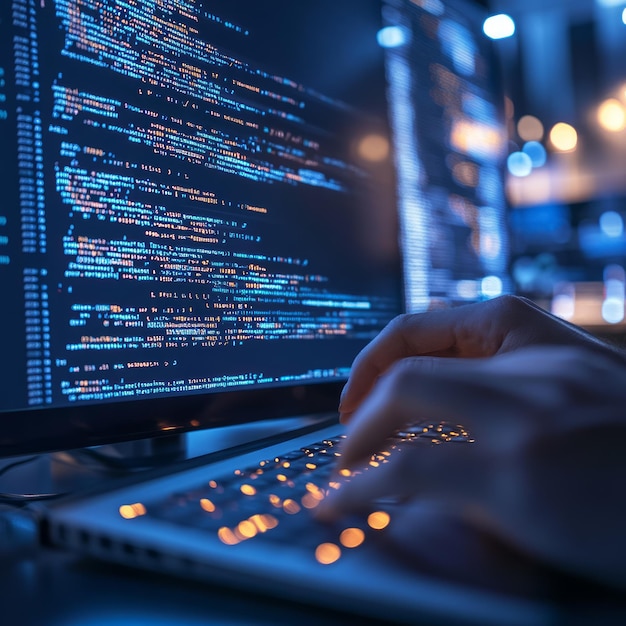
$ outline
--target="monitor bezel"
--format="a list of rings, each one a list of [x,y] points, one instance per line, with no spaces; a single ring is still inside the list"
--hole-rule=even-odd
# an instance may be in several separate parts
[[[2,412],[0,416],[3,426],[0,432],[0,457],[7,457],[75,449],[179,434],[276,418],[301,417],[322,413],[337,414],[340,393],[345,381],[335,381],[283,387],[262,388],[251,390],[188,395],[102,403],[55,408],[41,408]]]

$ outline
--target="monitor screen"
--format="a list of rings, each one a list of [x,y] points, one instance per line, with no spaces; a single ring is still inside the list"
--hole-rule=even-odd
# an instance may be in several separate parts
[[[497,60],[492,44],[482,32],[486,9],[468,0],[383,0],[385,26],[378,37],[386,50],[390,118],[395,140],[399,206],[406,281],[406,306],[409,311],[422,311],[434,306],[458,304],[491,298],[510,291],[512,286],[508,276],[509,251],[503,169],[507,146],[504,100]]]
[[[274,415],[275,397],[288,412],[297,399],[309,399],[332,386],[331,404],[357,352],[403,307],[397,246],[394,181],[386,119],[384,69],[376,34],[380,26],[380,3],[361,0],[312,2],[233,0],[15,0],[0,7],[0,176],[0,277],[3,303],[0,309],[3,349],[0,389],[0,454],[74,447]]]

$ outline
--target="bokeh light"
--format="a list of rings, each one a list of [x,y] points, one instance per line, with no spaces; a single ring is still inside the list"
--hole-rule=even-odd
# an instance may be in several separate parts
[[[377,34],[377,40],[379,45],[384,48],[394,48],[399,47],[407,43],[410,38],[408,30],[406,28],[398,26],[388,26],[379,30]]]
[[[614,98],[609,98],[600,104],[597,113],[597,120],[601,127],[611,132],[618,132],[622,130],[626,127],[626,110],[620,101]]]
[[[624,228],[624,224],[622,216],[618,213],[614,211],[606,211],[599,217],[599,224],[600,228],[605,235],[612,238],[617,238],[622,236]]]
[[[146,507],[141,503],[135,503],[128,505],[123,505],[119,507],[119,515],[125,519],[133,519],[142,516],[146,514]]]
[[[518,136],[525,141],[539,141],[543,138],[544,132],[544,126],[540,120],[534,116],[530,115],[525,115],[518,120],[517,128]]]
[[[574,127],[566,123],[561,122],[554,125],[550,132],[550,140],[555,149],[562,152],[570,152],[576,149],[578,141],[578,137],[577,132]]]
[[[576,312],[576,297],[574,284],[567,282],[556,284],[554,289],[554,293],[551,306],[551,312],[558,317],[567,320],[572,320]]]
[[[382,135],[373,134],[363,137],[359,143],[358,148],[359,155],[364,159],[371,162],[380,162],[385,160],[389,156],[390,146],[388,139]]]
[[[612,264],[605,267],[604,272],[604,298],[601,311],[602,317],[604,321],[610,324],[618,324],[624,320],[625,308],[625,291],[626,273],[622,265]]]
[[[360,546],[363,542],[365,538],[364,532],[359,528],[346,528],[340,535],[340,540],[341,544],[347,548],[354,548]]]
[[[315,551],[315,559],[321,564],[327,565],[336,562],[341,556],[341,549],[336,544],[330,543],[323,543],[318,546]]]
[[[503,284],[501,279],[497,276],[487,276],[482,279],[481,284],[481,291],[482,295],[488,298],[494,298],[502,295],[503,291]]]
[[[605,299],[602,304],[602,310],[601,308],[602,317],[608,324],[617,324],[624,320],[624,300],[622,299],[610,297]]]
[[[209,513],[212,513],[216,511],[216,507],[214,503],[210,500],[206,498],[202,498],[200,501],[200,505],[203,510]]]
[[[450,144],[459,152],[481,159],[481,157],[490,156],[496,157],[500,155],[506,140],[501,128],[492,125],[466,119],[467,118],[461,118],[457,120],[453,120],[450,135]]]
[[[478,294],[478,285],[476,281],[472,280],[461,280],[457,282],[457,286],[456,288],[458,296],[464,299],[473,299],[477,298]]]
[[[390,521],[390,517],[388,513],[383,511],[375,511],[368,516],[367,521],[368,525],[372,528],[376,530],[381,530],[387,527]]]
[[[547,154],[543,145],[537,141],[527,141],[522,148],[523,153],[529,156],[531,160],[533,168],[539,168],[546,164]]]
[[[483,31],[485,35],[491,39],[501,39],[511,37],[515,32],[515,22],[509,15],[503,14],[498,14],[488,17],[483,24]]]
[[[513,176],[520,177],[528,176],[531,172],[533,167],[531,157],[525,153],[520,151],[512,152],[507,159],[507,169]]]

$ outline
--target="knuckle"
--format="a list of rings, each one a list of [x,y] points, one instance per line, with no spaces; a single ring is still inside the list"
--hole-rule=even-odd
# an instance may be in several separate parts
[[[416,378],[421,375],[436,373],[438,361],[434,358],[430,357],[409,357],[397,361],[392,367],[389,372],[390,384],[393,388],[393,390],[399,393],[403,390],[409,389],[415,384]]]
[[[492,301],[494,307],[492,321],[493,327],[499,329],[501,335],[522,332],[523,336],[536,333],[545,326],[545,321],[541,319],[543,315],[537,307],[529,300],[523,297],[512,295],[504,295]]]
[[[405,313],[397,316],[390,322],[388,328],[393,332],[402,333],[411,328],[416,317],[416,314]]]
[[[511,316],[527,315],[529,311],[535,309],[530,300],[524,297],[508,294],[506,294],[492,300],[492,305],[496,310],[498,312],[508,317]]]
[[[384,340],[391,341],[400,345],[406,345],[419,329],[418,319],[421,314],[410,314],[406,313],[398,316],[391,320],[385,329],[382,334]]]

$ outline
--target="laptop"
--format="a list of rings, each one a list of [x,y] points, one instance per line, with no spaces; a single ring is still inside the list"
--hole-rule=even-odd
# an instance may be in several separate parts
[[[278,0],[93,1],[47,0],[34,6],[16,1],[0,8],[0,123],[5,216],[0,216],[0,273],[5,289],[20,296],[0,311],[3,327],[17,330],[8,340],[13,365],[2,373],[2,455],[81,449],[71,455],[104,461],[106,445],[144,438],[163,448],[181,434],[234,425],[252,432],[271,418],[272,435],[136,475],[94,493],[80,493],[44,507],[42,524],[49,543],[101,559],[247,589],[387,620],[450,619],[480,623],[541,623],[548,620],[544,606],[434,578],[397,559],[385,547],[385,528],[393,521],[394,503],[383,503],[369,515],[322,525],[311,515],[331,485],[343,435],[335,407],[354,356],[398,313],[426,309],[440,299],[455,303],[491,297],[507,290],[503,193],[498,171],[502,140],[497,94],[476,27],[481,14],[467,3],[432,0],[320,0],[307,4]],[[390,445],[466,445],[456,426],[431,424],[400,434]]]

